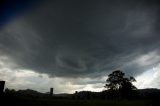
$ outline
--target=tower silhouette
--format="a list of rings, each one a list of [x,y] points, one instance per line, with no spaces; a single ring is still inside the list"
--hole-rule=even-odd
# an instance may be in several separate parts
[[[53,92],[54,88],[50,88],[50,95],[53,95]]]
[[[5,83],[5,81],[0,81],[0,96],[2,94],[4,89]]]

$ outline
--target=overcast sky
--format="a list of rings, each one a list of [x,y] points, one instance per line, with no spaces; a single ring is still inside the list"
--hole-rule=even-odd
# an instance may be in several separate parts
[[[119,69],[126,73],[126,75],[134,76],[138,82],[134,84],[139,88],[149,88],[153,87],[160,88],[160,46],[159,48],[160,42],[160,3],[156,0],[48,0],[41,2],[31,2],[31,0],[27,2],[9,2],[10,1],[2,3],[0,13],[2,17],[0,19],[0,80],[6,80],[6,87],[13,88],[17,90],[29,88],[43,92],[48,92],[50,87],[55,87],[55,93],[60,93],[65,92],[72,93],[75,91],[86,90],[99,91],[104,90],[105,81],[108,74],[115,70]]]

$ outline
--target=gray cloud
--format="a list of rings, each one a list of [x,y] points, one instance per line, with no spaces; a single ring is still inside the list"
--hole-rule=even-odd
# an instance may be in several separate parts
[[[0,53],[10,58],[18,65],[20,69],[30,69],[40,73],[45,73],[52,77],[56,76],[61,77],[98,77],[103,75],[116,69],[124,69],[128,73],[135,75],[137,75],[151,68],[155,65],[160,62],[160,60],[153,61],[150,60],[155,59],[154,56],[159,56],[160,51],[159,50],[160,39],[159,34],[159,5],[158,1],[141,0],[143,1],[133,0],[129,1],[125,0],[123,2],[119,0],[113,1],[75,1],[55,1],[53,2],[49,1],[40,7],[34,10],[23,17],[7,25],[1,30],[0,35]],[[142,56],[148,55],[151,57],[149,60],[145,60],[145,59],[141,61],[136,58],[144,57]],[[140,65],[138,64],[143,61],[150,61],[152,62],[148,64],[144,64]],[[152,52],[157,52],[153,55]]]

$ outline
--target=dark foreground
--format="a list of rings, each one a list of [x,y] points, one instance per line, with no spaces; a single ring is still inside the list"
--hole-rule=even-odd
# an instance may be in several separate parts
[[[160,103],[158,100],[92,100],[94,99],[90,100],[83,100],[67,99],[62,99],[46,98],[34,98],[30,97],[28,98],[1,98],[1,104],[3,104],[3,106],[9,106],[7,105],[14,106],[158,106]]]
[[[111,92],[113,93],[107,91],[101,92],[93,92],[87,91],[77,92],[74,94],[55,94],[53,95],[40,93],[36,91],[31,90],[27,89],[29,90],[22,90],[18,91],[10,90],[5,90],[5,92],[4,93],[0,95],[0,106],[43,106],[160,106],[160,90],[158,89],[149,89],[137,90],[137,91],[136,95],[130,96],[130,98],[121,98],[123,97],[116,95],[119,93],[115,92]]]

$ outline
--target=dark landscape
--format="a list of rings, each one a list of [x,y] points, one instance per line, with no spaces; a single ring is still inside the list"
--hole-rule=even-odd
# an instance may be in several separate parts
[[[158,89],[153,88],[147,89],[130,89],[130,87],[128,87],[116,88],[116,90],[111,88],[107,90],[101,92],[81,91],[77,91],[73,94],[69,94],[65,93],[61,94],[53,94],[53,88],[50,89],[50,92],[46,93],[41,93],[30,89],[22,90],[15,91],[14,89],[8,89],[7,87],[3,93],[3,90],[2,90],[4,86],[3,85],[4,81],[1,81],[1,95],[0,95],[2,102],[0,103],[7,105],[13,105],[20,106],[18,105],[29,106],[75,106],[73,105],[81,106],[112,106],[156,106],[160,104],[159,102],[160,96],[160,90]],[[115,71],[111,74],[113,75],[114,72],[118,74],[111,77],[113,78],[112,80],[113,82],[117,82],[118,80],[116,79],[122,78],[119,76],[121,71],[117,70],[119,71]],[[123,89],[125,89],[125,92],[123,92]],[[125,85],[123,86],[127,86],[129,85]],[[119,84],[120,86],[120,83],[116,83]],[[124,78],[123,78],[124,80],[126,79]]]
[[[37,92],[29,89],[25,90],[21,90],[17,91],[11,90],[6,90],[2,96],[1,94],[1,104],[7,105],[26,106],[76,106],[74,105],[81,106],[155,106],[159,105],[160,91],[159,89],[145,89],[137,90],[137,92],[138,92],[136,97],[131,99],[124,99],[120,98],[116,99],[107,99],[107,96],[104,97],[104,93],[107,94],[104,92],[97,92],[83,91],[79,92],[76,94],[55,94],[51,95]]]
[[[160,0],[0,0],[0,106],[159,106],[160,104]]]

